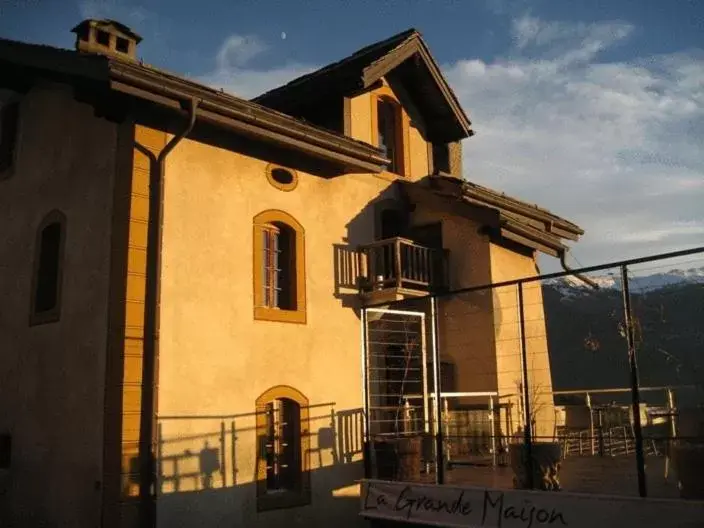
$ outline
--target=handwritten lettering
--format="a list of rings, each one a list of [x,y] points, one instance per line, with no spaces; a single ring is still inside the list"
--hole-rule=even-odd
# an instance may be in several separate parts
[[[455,495],[441,498],[433,495],[434,488],[406,485],[397,493],[398,488],[393,485],[376,486],[370,482],[365,489],[362,507],[364,511],[373,510],[385,510],[386,514],[395,514],[407,520],[415,518],[440,521],[448,515],[468,519],[463,522],[469,525],[502,528],[505,524],[507,528],[535,528],[539,525],[569,526],[563,513],[554,508],[546,508],[535,505],[531,500],[524,499],[519,502],[515,501],[511,495],[496,491],[483,490],[483,502],[480,495],[475,495],[477,505],[481,500],[481,508],[475,509],[468,495],[477,491],[461,490],[458,494],[455,490],[438,488],[443,491],[443,495],[448,492]]]
[[[496,493],[494,497],[487,489],[484,493],[483,509],[481,525],[485,527],[487,520],[487,515],[492,514],[493,526],[501,528],[504,520],[517,520],[521,522],[525,528],[531,528],[536,520],[541,524],[552,524],[559,521],[564,527],[568,525],[562,513],[557,511],[553,507],[550,511],[543,508],[538,508],[529,501],[524,500],[522,506],[506,505],[504,493]]]
[[[424,495],[412,496],[412,487],[406,486],[399,495],[394,506],[394,510],[400,512],[405,512],[406,519],[410,519],[411,515],[415,512],[421,511],[428,512],[444,512],[453,515],[460,515],[467,516],[472,512],[470,501],[464,501],[464,490],[454,501],[450,502],[441,499],[437,499]]]

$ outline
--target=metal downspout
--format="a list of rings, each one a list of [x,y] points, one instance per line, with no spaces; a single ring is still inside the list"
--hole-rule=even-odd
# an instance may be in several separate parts
[[[149,528],[156,526],[156,508],[157,468],[154,449],[154,441],[156,402],[155,388],[158,381],[157,359],[159,343],[160,280],[162,241],[163,207],[163,186],[166,157],[171,153],[178,143],[192,131],[196,120],[196,112],[199,102],[195,99],[191,99],[189,105],[189,122],[183,131],[173,137],[157,156],[135,140],[135,147],[150,159],[149,208],[144,326],[144,337],[142,371],[142,392],[140,416],[139,455],[139,481],[140,527]]]
[[[587,277],[579,273],[575,272],[570,268],[566,262],[566,255],[567,251],[562,250],[559,255],[560,262],[564,270],[572,274],[580,280],[589,286],[596,290],[600,289],[599,285],[595,282]]]

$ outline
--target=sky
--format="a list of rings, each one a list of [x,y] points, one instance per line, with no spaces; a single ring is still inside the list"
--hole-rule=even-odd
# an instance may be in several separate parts
[[[85,17],[111,17],[128,25],[144,37],[138,52],[145,62],[248,98],[341,58],[367,45],[414,26],[420,31],[472,121],[476,135],[464,142],[464,175],[469,180],[540,205],[579,224],[587,234],[571,249],[571,266],[585,266],[704,245],[704,0],[577,0],[563,1],[487,0],[387,1],[357,0],[205,0],[197,3],[173,0],[0,0],[0,33],[2,37],[69,48],[73,47],[72,27]],[[560,268],[554,259],[541,260],[542,272]]]

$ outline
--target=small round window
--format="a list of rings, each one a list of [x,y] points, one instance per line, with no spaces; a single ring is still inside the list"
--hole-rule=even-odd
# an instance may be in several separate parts
[[[270,167],[267,171],[267,176],[270,183],[277,188],[284,191],[290,191],[294,189],[299,181],[295,172],[281,167]]]

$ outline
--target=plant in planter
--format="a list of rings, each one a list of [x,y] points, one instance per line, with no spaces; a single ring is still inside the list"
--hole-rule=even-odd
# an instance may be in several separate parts
[[[537,489],[547,491],[557,491],[561,489],[559,481],[559,474],[561,458],[561,448],[559,442],[531,439],[530,445],[525,442],[523,429],[519,428],[514,442],[509,445],[510,462],[514,475],[514,487],[518,489]],[[541,396],[540,386],[529,387],[529,400],[530,406],[528,418],[533,432],[535,432],[538,421],[537,417],[547,407],[544,400]],[[520,380],[517,384],[519,399],[519,409],[522,415],[527,416],[524,411],[523,384]]]
[[[681,401],[668,401],[669,406],[675,404],[671,411],[677,424],[676,436],[670,442],[669,451],[677,477],[680,498],[700,500],[704,499],[704,480],[701,469],[704,465],[704,373],[699,362],[679,353],[666,350],[661,345],[650,349],[664,356],[667,363],[673,367],[679,385],[694,386],[694,392],[679,393],[683,396]],[[646,309],[641,309],[642,316],[646,321],[642,327],[639,316],[632,314],[631,319],[634,329],[634,340],[637,348],[650,342],[643,337],[650,327],[659,328],[657,324],[653,324],[652,317],[648,320]],[[665,317],[664,308],[660,304],[659,319],[664,322]],[[623,336],[624,324],[619,324],[619,330]],[[658,343],[657,336],[652,336],[652,341]]]

